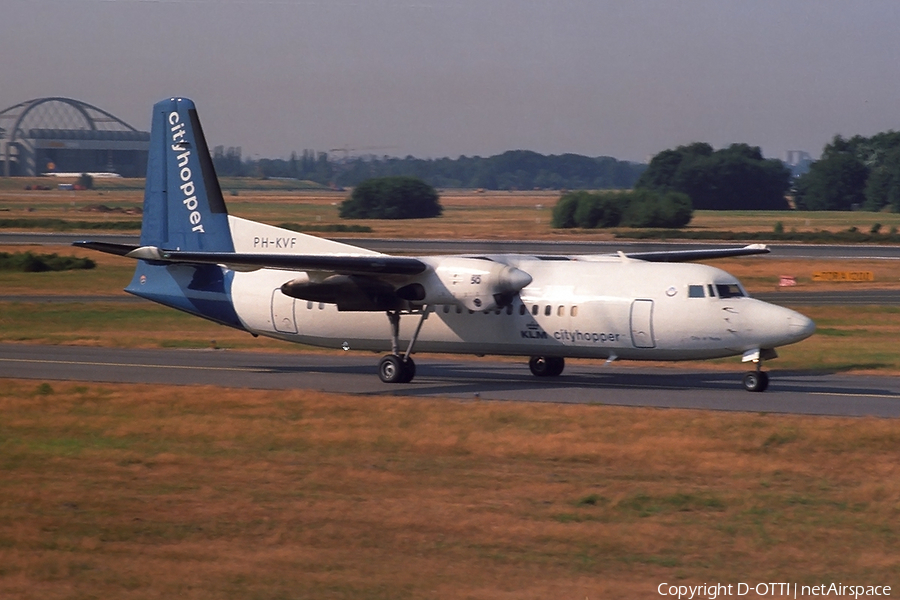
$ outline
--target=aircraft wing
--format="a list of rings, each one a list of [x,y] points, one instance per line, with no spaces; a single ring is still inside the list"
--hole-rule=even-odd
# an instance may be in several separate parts
[[[770,249],[765,244],[752,244],[739,248],[717,248],[686,250],[660,251],[625,253],[628,258],[637,259],[652,262],[688,262],[692,261],[769,253]]]
[[[429,267],[417,258],[385,255],[356,255],[346,254],[324,255],[320,254],[308,255],[204,252],[191,252],[159,249],[153,246],[142,246],[92,241],[77,241],[73,245],[117,255],[160,262],[204,264],[223,264],[235,270],[251,270],[266,268],[301,271],[330,271],[346,274],[369,274],[414,275],[424,272]],[[737,248],[718,248],[622,253],[628,258],[652,262],[682,262],[770,253],[770,249],[765,244],[752,244]],[[572,258],[589,260],[608,255],[586,255]]]
[[[269,254],[217,252],[176,251],[160,249],[153,246],[141,246],[88,241],[80,241],[74,245],[126,257],[166,263],[205,264],[222,264],[234,270],[251,270],[267,268],[296,271],[321,271],[348,274],[416,275],[428,269],[428,265],[415,258],[384,255],[335,255]]]

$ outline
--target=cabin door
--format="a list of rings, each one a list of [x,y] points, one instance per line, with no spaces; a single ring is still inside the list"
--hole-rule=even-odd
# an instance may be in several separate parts
[[[631,325],[631,332],[633,345],[638,348],[651,348],[655,347],[655,342],[653,332],[652,323],[653,301],[639,299],[632,302],[630,319]]]
[[[280,288],[275,288],[272,293],[271,305],[272,321],[275,331],[285,333],[298,333],[295,316],[295,299],[282,293]]]

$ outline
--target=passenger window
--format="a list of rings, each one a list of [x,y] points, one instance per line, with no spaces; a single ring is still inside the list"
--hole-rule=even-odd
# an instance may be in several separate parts
[[[532,314],[533,316],[537,316],[539,311],[539,307],[538,305],[534,305],[532,308]]]
[[[319,310],[324,310],[325,306],[325,303],[320,302],[318,306]]]
[[[456,308],[456,312],[457,314],[461,314],[462,312],[462,307],[461,307],[457,305]]]
[[[557,316],[562,317],[565,315],[565,307],[561,305],[559,305],[557,311]]]
[[[552,306],[550,305],[546,305],[545,308],[544,312],[545,316],[550,316],[552,312]]]
[[[512,305],[511,304],[506,306],[506,314],[508,315],[512,315],[513,311]]]
[[[308,301],[307,304],[307,309],[312,309],[313,307],[313,303],[312,301]]]
[[[443,312],[446,314],[450,312],[450,306],[448,305],[444,305],[443,308]]]
[[[689,289],[688,298],[701,298],[705,297],[704,290],[702,285],[689,285]]]
[[[576,317],[578,312],[578,307],[576,306],[572,306],[571,309],[570,314],[572,317]]]
[[[724,299],[744,296],[744,294],[740,287],[736,284],[716,284],[716,287],[719,297]]]
[[[521,315],[525,315],[527,311],[527,309],[525,305],[524,304],[520,304],[519,310],[519,314]]]

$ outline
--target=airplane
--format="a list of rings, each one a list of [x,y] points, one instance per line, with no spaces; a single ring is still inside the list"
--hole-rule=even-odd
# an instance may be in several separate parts
[[[138,260],[128,293],[253,334],[322,347],[389,352],[379,360],[378,375],[385,384],[412,382],[416,371],[413,352],[527,356],[531,373],[539,378],[561,375],[567,358],[675,361],[737,356],[756,366],[742,378],[743,388],[754,393],[767,390],[769,379],[762,362],[777,357],[776,347],[798,342],[814,334],[815,323],[798,312],[750,298],[737,278],[722,270],[691,261],[767,253],[766,246],[584,255],[478,254],[431,256],[394,256],[229,215],[193,101],[174,97],[154,104],[140,245],[84,240],[74,245]]]

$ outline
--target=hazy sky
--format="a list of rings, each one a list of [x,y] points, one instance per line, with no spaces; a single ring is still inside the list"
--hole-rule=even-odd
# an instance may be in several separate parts
[[[69,96],[95,105],[147,130],[153,102],[172,95],[192,97],[197,104],[210,145],[242,145],[244,156],[287,157],[292,150],[377,147],[371,153],[423,157],[490,155],[514,148],[546,153],[570,152],[642,161],[664,149],[697,140],[718,148],[737,141],[761,146],[767,157],[781,157],[786,149],[802,149],[816,156],[833,135],[868,135],[900,127],[900,3],[895,0],[308,0],[0,0],[0,110],[33,97]]]

